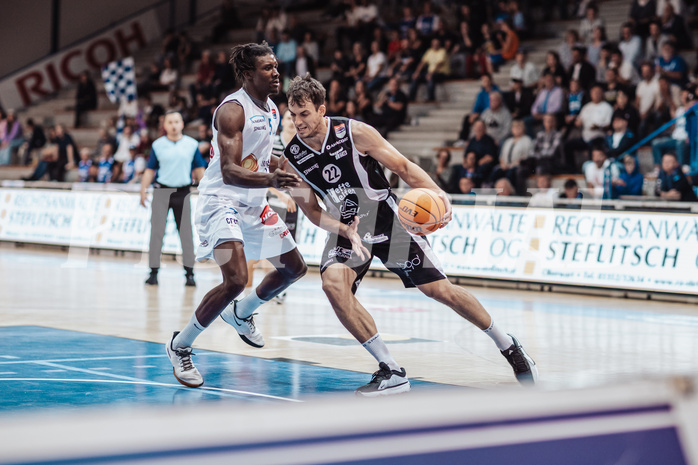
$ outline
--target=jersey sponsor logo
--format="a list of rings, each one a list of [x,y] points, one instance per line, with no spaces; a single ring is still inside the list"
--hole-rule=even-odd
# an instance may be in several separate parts
[[[259,167],[258,161],[255,155],[254,154],[250,154],[241,161],[241,167],[248,170],[255,172],[258,171]]]
[[[385,242],[386,241],[390,239],[384,234],[379,234],[381,235],[374,236],[367,232],[363,237],[363,241],[372,244]]]
[[[319,165],[316,163],[311,166],[303,171],[303,174],[306,175],[315,169],[319,168]]]
[[[330,150],[335,147],[348,141],[348,140],[347,136],[336,141],[331,144],[329,144],[326,146],[326,150]]]
[[[276,120],[277,118],[277,113],[276,109],[272,108],[271,111],[273,119]]]
[[[266,126],[266,119],[264,115],[254,115],[249,118],[250,122],[254,125],[260,124],[264,125],[265,128]]]
[[[340,214],[343,219],[348,219],[353,217],[359,212],[359,207],[358,203],[353,200],[349,198],[346,198],[340,208]]]
[[[304,163],[309,160],[313,158],[313,153],[309,154],[299,160],[297,160],[297,162],[299,165]],[[305,153],[305,152],[306,151],[302,152]]]
[[[277,213],[272,210],[269,205],[265,205],[260,217],[262,224],[267,225],[273,225],[277,223],[279,219]]]
[[[277,235],[281,238],[283,238],[290,233],[286,226],[282,226],[284,227],[279,227],[275,228],[268,233],[268,237],[273,237]]]
[[[337,150],[333,152],[331,151],[328,153],[336,159],[334,160],[340,160],[338,159],[342,158],[348,154],[348,152],[345,148],[341,147]]]
[[[267,125],[262,125],[264,126],[254,126],[253,128],[253,132],[261,131],[265,131],[268,129]]]
[[[352,249],[348,249],[343,247],[337,246],[329,251],[328,254],[328,258],[334,258],[336,257],[344,259],[350,259],[352,255],[353,251]]]
[[[295,144],[290,146],[289,150],[292,155],[296,155],[299,153],[300,149],[301,148],[297,145]]]
[[[417,254],[412,260],[408,260],[404,262],[396,262],[396,265],[402,269],[405,273],[407,275],[420,265],[421,265],[421,259]]]
[[[356,194],[356,191],[350,187],[350,182],[346,182],[338,185],[337,187],[328,189],[328,194],[331,198],[334,203],[337,204],[345,199],[348,195],[352,194]]]
[[[329,164],[323,168],[322,173],[324,179],[329,183],[336,183],[340,179],[342,174],[340,169],[334,164]]]
[[[334,126],[334,130],[337,137],[338,138],[342,139],[341,138],[345,137],[346,133],[346,127],[344,123],[341,123],[341,124]]]

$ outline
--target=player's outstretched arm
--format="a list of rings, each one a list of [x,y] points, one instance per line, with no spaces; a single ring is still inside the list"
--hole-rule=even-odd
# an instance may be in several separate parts
[[[370,156],[400,177],[410,188],[426,188],[435,192],[442,200],[446,208],[442,228],[451,220],[452,208],[448,196],[432,179],[424,170],[401,154],[395,147],[382,137],[375,128],[362,122],[352,121],[351,126],[352,136],[357,150]]]
[[[221,106],[216,113],[215,125],[218,131],[218,145],[220,152],[221,172],[225,184],[254,188],[261,188],[270,187],[283,188],[296,186],[301,181],[297,175],[277,169],[270,173],[260,172],[255,172],[245,169],[241,165],[243,154],[243,141],[242,134],[245,119],[243,107],[234,102],[230,102]]]

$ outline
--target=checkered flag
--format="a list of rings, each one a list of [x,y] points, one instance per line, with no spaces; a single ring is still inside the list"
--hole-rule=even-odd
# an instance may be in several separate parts
[[[109,63],[103,66],[101,71],[104,84],[108,97],[112,103],[118,103],[122,101],[128,101],[137,99],[137,91],[135,79],[135,69],[133,57],[127,57],[123,59]]]

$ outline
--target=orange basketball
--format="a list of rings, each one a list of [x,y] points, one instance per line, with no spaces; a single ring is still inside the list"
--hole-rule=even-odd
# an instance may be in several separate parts
[[[419,235],[427,235],[435,231],[441,226],[445,212],[446,212],[444,202],[432,190],[424,188],[419,188],[408,191],[401,199],[398,206],[400,223],[410,232]]]

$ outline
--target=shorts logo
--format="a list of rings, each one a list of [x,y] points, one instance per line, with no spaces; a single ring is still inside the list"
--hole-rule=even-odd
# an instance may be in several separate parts
[[[371,244],[380,243],[387,241],[389,239],[385,234],[381,234],[376,236],[374,236],[367,232],[363,237],[363,241],[364,241]]]
[[[343,138],[346,134],[346,127],[344,123],[334,126],[334,130],[337,138]]]
[[[396,262],[396,265],[402,269],[408,276],[411,271],[413,271],[417,266],[421,265],[421,260],[419,256],[417,255],[411,260],[410,260],[403,262]]]
[[[289,229],[284,226],[280,227],[278,227],[273,229],[273,230],[268,233],[268,237],[273,237],[277,235],[281,238],[283,238],[287,235],[289,234]]]
[[[345,219],[353,218],[357,214],[359,210],[359,205],[354,201],[348,198],[346,198],[340,208],[340,213],[342,218]]]
[[[353,250],[338,246],[328,251],[328,258],[333,258],[337,257],[343,259],[350,259],[353,253]]]
[[[238,224],[238,220],[237,218],[227,217],[225,220],[228,225],[236,225]]]
[[[329,183],[336,183],[341,177],[341,170],[337,166],[333,164],[329,164],[323,168],[322,173],[324,179]]]
[[[258,170],[259,166],[256,156],[254,154],[250,154],[241,161],[241,167],[248,170],[255,172]]]
[[[273,225],[277,223],[279,218],[277,214],[266,204],[260,216],[263,225]]]
[[[291,146],[289,150],[290,150],[291,154],[296,155],[299,153],[300,149],[300,147],[299,146],[294,144],[294,145]]]
[[[204,240],[205,241],[201,241],[200,244],[201,247],[207,247],[208,245],[208,241]]]

